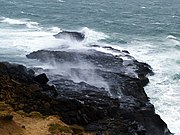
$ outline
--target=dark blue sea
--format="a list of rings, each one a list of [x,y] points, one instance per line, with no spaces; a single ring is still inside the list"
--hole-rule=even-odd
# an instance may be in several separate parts
[[[113,46],[116,48],[128,50],[137,60],[145,62],[152,66],[155,76],[149,76],[150,82],[145,88],[146,91],[152,103],[155,105],[156,111],[167,124],[169,129],[176,135],[180,135],[180,0],[99,0],[27,0],[0,0],[0,61],[7,61],[15,63],[23,64],[29,67],[34,66],[43,66],[47,68],[45,65],[39,65],[38,61],[34,60],[29,60],[24,56],[33,51],[50,48],[55,50],[60,46],[66,44],[70,45],[73,48],[82,48],[89,44],[105,44]],[[56,39],[52,36],[62,30],[66,30],[77,31],[85,33],[86,39],[81,43],[76,43],[71,41],[59,40]]]

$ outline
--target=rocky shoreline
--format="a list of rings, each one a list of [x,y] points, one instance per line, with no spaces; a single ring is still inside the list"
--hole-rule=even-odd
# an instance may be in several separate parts
[[[4,101],[11,106],[15,111],[22,110],[28,113],[35,111],[39,112],[44,115],[59,115],[65,124],[72,125],[76,124],[82,126],[86,132],[92,132],[96,135],[171,135],[170,131],[169,131],[165,122],[155,112],[154,106],[149,101],[149,99],[145,92],[143,87],[149,82],[147,75],[153,73],[151,68],[148,64],[140,62],[131,57],[127,51],[120,51],[107,46],[102,48],[113,51],[119,51],[119,55],[114,55],[94,50],[101,47],[97,45],[92,45],[91,49],[83,50],[75,50],[67,49],[58,51],[42,50],[30,53],[26,58],[36,59],[45,64],[53,65],[54,68],[46,70],[39,68],[30,69],[18,64],[11,64],[7,62],[0,62],[0,101]],[[124,56],[130,59],[123,59]]]

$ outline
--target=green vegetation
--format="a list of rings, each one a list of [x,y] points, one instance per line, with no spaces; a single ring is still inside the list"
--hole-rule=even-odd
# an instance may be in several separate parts
[[[13,109],[8,105],[3,102],[0,102],[0,120],[8,121],[12,121],[13,115],[12,117],[11,113]]]
[[[43,118],[43,119],[47,117],[45,116],[44,116],[40,113],[35,111],[28,113],[24,112],[23,110],[19,110],[18,112],[17,110],[17,113],[26,117],[37,118]]]
[[[64,126],[62,126],[58,124],[50,124],[49,126],[50,126],[49,128],[49,132],[52,134],[65,133],[73,133],[70,127]]]

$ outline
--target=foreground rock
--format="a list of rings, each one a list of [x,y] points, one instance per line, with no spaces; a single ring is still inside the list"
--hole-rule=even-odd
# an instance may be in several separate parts
[[[127,135],[171,135],[166,125],[159,116],[155,113],[153,105],[149,103],[148,98],[142,87],[148,83],[147,74],[152,72],[150,68],[147,64],[139,62],[133,59],[129,60],[124,60],[119,57],[93,50],[83,51],[72,50],[62,51],[42,51],[44,50],[30,53],[27,57],[41,60],[42,62],[55,63],[55,69],[46,71],[42,70],[37,70],[37,72],[46,72],[50,81],[49,84],[54,84],[51,86],[46,83],[48,80],[45,74],[41,74],[36,77],[33,71],[19,65],[12,65],[8,63],[0,63],[0,100],[3,100],[12,105],[15,110],[22,110],[26,112],[37,111],[45,115],[59,115],[65,123],[72,125],[73,124],[82,125],[87,132],[94,132],[94,134]]]
[[[92,135],[88,133],[88,134],[85,133],[83,128],[79,126],[73,125],[74,126],[70,126],[64,123],[60,120],[58,116],[46,116],[48,117],[43,116],[38,112],[36,112],[26,113],[21,110],[16,112],[14,112],[12,108],[8,105],[3,102],[0,102],[0,134],[3,135],[56,135],[54,134],[69,135],[79,134],[88,135]]]

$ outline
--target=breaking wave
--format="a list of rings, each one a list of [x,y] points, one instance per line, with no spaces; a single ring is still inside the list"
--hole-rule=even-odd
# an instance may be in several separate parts
[[[35,22],[31,22],[30,20],[26,19],[14,19],[2,17],[0,22],[2,23],[6,23],[12,25],[24,25],[29,28],[38,28],[39,23]]]

